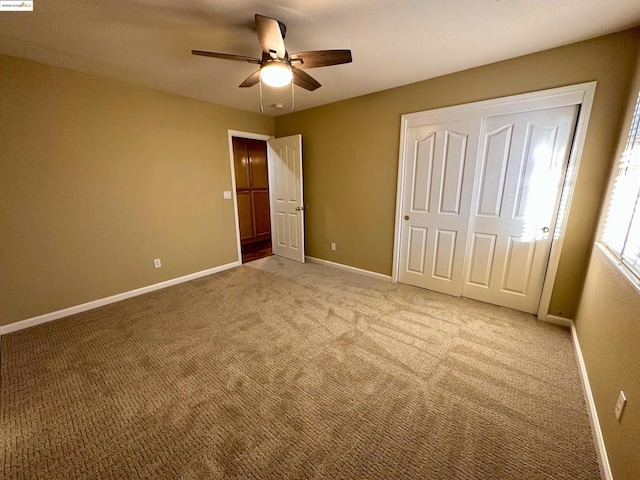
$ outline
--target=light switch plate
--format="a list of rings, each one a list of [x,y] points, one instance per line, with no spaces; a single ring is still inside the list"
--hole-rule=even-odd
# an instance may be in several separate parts
[[[230,199],[232,198],[231,191],[224,191],[223,194],[223,198],[226,199]]]

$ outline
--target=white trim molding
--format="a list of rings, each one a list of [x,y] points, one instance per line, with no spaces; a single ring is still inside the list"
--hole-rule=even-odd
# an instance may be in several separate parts
[[[601,477],[605,480],[613,480],[613,476],[611,470],[601,430],[595,403],[589,381],[586,367],[580,346],[575,326],[573,321],[571,321],[571,333],[579,372],[582,383],[584,394],[593,435],[601,473]]]
[[[634,289],[640,295],[640,280],[629,267],[622,262],[620,258],[613,254],[606,246],[606,245],[600,242],[596,242],[594,245],[602,252],[605,257],[613,266],[617,271]]]
[[[588,125],[596,90],[596,81],[564,88],[573,88],[575,93],[582,95],[574,136],[574,140],[571,150],[559,207],[563,209],[561,218],[557,218],[548,262],[548,266],[545,276],[538,311],[543,316],[548,315],[552,295],[560,260],[560,256],[565,235],[574,192],[587,132]]]
[[[241,265],[241,262],[237,261],[231,263],[208,269],[136,289],[60,310],[30,318],[6,325],[0,327],[0,336],[72,315],[97,308],[106,305],[161,289],[227,270]]]
[[[566,318],[553,315],[546,314],[538,314],[537,316],[538,320],[542,321],[567,328],[571,328],[573,324],[573,320]]]
[[[378,273],[343,264],[338,263],[318,258],[307,256],[305,256],[305,260],[310,263],[320,264],[362,275],[367,276],[381,280],[391,282],[391,276]]]

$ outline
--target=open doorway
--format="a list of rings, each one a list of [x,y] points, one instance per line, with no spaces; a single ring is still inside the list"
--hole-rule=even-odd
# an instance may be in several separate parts
[[[267,142],[263,140],[233,136],[232,140],[235,180],[235,185],[238,213],[238,222],[242,260],[242,264],[272,255],[271,227],[269,193],[269,179],[267,153]]]
[[[302,135],[298,134],[275,139],[266,135],[240,131],[228,130],[228,136],[234,207],[236,222],[238,261],[244,263],[271,255],[281,256],[304,264],[305,258],[304,237],[305,211],[307,207],[303,202]]]

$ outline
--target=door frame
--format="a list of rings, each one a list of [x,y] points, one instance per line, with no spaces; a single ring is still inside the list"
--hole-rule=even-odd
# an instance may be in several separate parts
[[[273,136],[249,132],[233,130],[228,130],[228,144],[230,160],[231,188],[234,211],[236,237],[238,260],[242,265],[242,252],[239,225],[239,217],[237,199],[236,187],[235,168],[232,137],[238,137],[256,140],[262,140],[267,142],[275,137]],[[270,163],[270,156],[269,147],[267,143],[267,162]],[[269,189],[272,190],[272,176],[269,174]],[[270,228],[272,239],[273,237],[273,232]]]
[[[561,193],[560,204],[553,236],[537,314],[539,319],[553,321],[548,312],[558,267],[567,224],[568,216],[571,206],[584,145],[597,82],[593,81],[579,84],[458,105],[402,115],[401,120],[394,237],[392,282],[398,282],[399,271],[402,219],[405,170],[404,159],[407,148],[407,131],[412,124],[425,122],[442,123],[472,116],[482,117],[507,114],[570,105],[580,105],[573,140]],[[559,323],[565,319],[558,319]]]

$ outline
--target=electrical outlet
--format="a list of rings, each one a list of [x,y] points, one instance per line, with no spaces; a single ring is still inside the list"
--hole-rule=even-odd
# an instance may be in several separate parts
[[[615,408],[615,414],[618,421],[620,421],[623,411],[626,405],[627,400],[625,395],[623,391],[620,391],[617,402]]]
[[[336,243],[334,243],[332,242],[330,246],[331,250],[332,251],[336,251]]]
[[[223,191],[223,198],[226,199],[231,199],[232,197],[231,191]]]
[[[154,266],[156,269],[161,267],[162,266],[161,261],[159,258],[158,259],[154,259]]]

